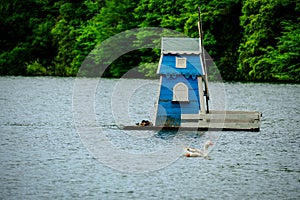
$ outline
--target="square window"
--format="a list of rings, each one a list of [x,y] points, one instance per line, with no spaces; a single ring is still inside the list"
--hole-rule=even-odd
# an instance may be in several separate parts
[[[176,68],[186,68],[186,58],[182,58],[176,57]]]

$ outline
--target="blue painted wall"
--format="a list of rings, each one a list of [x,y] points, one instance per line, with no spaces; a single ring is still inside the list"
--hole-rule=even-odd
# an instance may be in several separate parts
[[[163,56],[158,74],[174,74],[194,75],[198,75],[198,76],[203,74],[201,64],[199,55],[190,55],[186,54],[182,55],[178,54],[167,54]],[[176,57],[183,57],[187,59],[187,64],[186,68],[176,68]]]
[[[162,81],[161,90],[159,96],[157,114],[157,116],[155,124],[158,126],[179,126],[181,121],[181,114],[197,114],[200,109],[200,101],[198,89],[198,83],[197,78],[193,79],[192,77],[187,78],[183,75],[179,75],[174,78],[172,77],[168,78],[163,74]],[[179,82],[184,82],[188,87],[189,102],[172,102],[173,98],[173,87]]]
[[[162,80],[160,92],[158,102],[155,125],[158,126],[180,126],[181,120],[181,114],[195,114],[199,113],[200,107],[200,100],[198,86],[198,81],[197,77],[203,74],[199,55],[191,54],[165,54],[162,58],[160,67],[157,73],[162,76]],[[188,86],[188,90],[189,102],[173,102],[173,88],[178,82],[182,82]],[[183,57],[187,59],[186,68],[176,68],[176,57]]]

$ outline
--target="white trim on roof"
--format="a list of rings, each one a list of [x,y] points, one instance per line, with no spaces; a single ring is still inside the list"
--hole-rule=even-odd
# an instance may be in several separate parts
[[[201,51],[200,46],[200,42],[199,38],[178,37],[162,37],[161,47],[161,51],[165,53],[190,53],[192,52],[197,54]]]
[[[159,74],[162,62],[163,56],[163,54],[161,54],[160,59],[158,65],[157,72],[155,73]]]
[[[200,51],[166,51],[162,50],[162,53],[165,54],[196,54],[197,55],[201,53]]]

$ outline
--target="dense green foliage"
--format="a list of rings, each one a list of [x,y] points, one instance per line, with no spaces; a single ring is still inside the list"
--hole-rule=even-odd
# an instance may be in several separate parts
[[[298,0],[200,0],[171,0],[167,1],[159,0],[60,0],[3,0],[0,6],[1,35],[0,40],[0,75],[42,75],[75,76],[83,62],[92,50],[104,41],[119,33],[136,28],[153,27],[160,27],[178,31],[190,37],[198,37],[197,22],[198,18],[197,7],[200,6],[203,25],[205,48],[213,59],[224,80],[271,81],[279,81],[300,82],[300,8]],[[110,64],[104,75],[110,77],[120,77],[132,68],[139,66],[136,72],[148,76],[154,76],[160,53],[159,49],[141,49],[126,53]],[[141,40],[151,34],[149,32],[126,36],[130,40]],[[152,42],[159,42],[156,37]]]
[[[283,0],[261,0],[256,2],[249,1],[245,1],[242,9],[243,13],[241,17],[241,24],[244,29],[243,38],[240,45],[239,52],[239,70],[241,78],[248,80],[254,80],[267,81],[271,80],[290,81],[295,81],[299,82],[300,78],[300,66],[299,62],[300,58],[300,6],[299,1]]]

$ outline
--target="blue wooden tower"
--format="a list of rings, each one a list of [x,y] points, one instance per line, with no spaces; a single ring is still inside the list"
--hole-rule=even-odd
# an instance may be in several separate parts
[[[163,37],[161,44],[161,56],[157,72],[160,76],[160,85],[157,102],[156,103],[154,126],[175,127],[180,126],[181,122],[181,114],[198,114],[206,112],[204,103],[205,89],[205,68],[203,67],[202,54],[203,50],[201,47],[201,38],[181,38]]]

